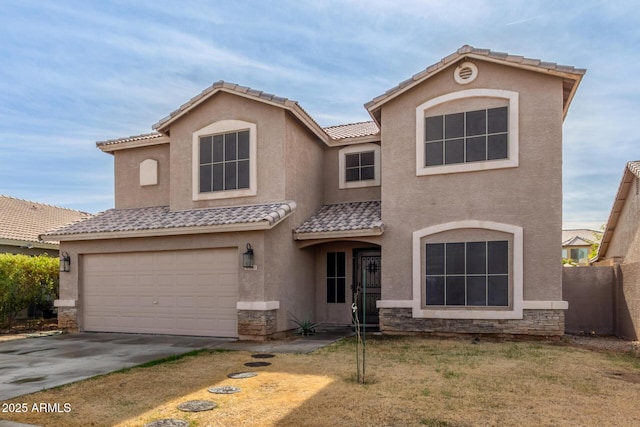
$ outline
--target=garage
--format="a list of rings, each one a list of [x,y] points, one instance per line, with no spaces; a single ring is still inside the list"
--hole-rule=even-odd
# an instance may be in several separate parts
[[[82,328],[87,331],[141,333],[204,336],[237,337],[237,317],[236,304],[238,297],[238,248],[99,254],[87,254],[82,257],[81,294],[83,317]]]

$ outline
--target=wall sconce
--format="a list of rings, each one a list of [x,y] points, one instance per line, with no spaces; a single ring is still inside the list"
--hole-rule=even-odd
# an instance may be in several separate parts
[[[254,252],[250,244],[248,242],[246,246],[247,250],[247,251],[243,253],[243,268],[248,269],[255,269],[254,260]]]
[[[70,270],[71,259],[69,255],[66,251],[65,251],[60,254],[60,272],[69,272]]]

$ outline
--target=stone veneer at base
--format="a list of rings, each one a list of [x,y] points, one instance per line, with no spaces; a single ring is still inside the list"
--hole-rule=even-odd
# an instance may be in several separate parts
[[[64,331],[73,332],[78,332],[77,313],[77,308],[71,307],[58,307],[58,316],[57,314],[58,322],[58,327]]]
[[[241,339],[265,339],[276,333],[277,328],[276,309],[272,310],[237,310],[238,320],[238,333]]]
[[[446,319],[424,318],[412,318],[412,308],[381,308],[379,312],[380,318],[380,328],[383,333],[405,332],[431,333],[476,334],[555,336],[564,336],[564,310],[524,310],[523,319],[498,320],[482,319]]]

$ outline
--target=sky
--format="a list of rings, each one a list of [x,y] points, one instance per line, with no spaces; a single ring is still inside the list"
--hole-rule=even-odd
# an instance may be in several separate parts
[[[465,45],[588,69],[563,124],[563,228],[600,228],[607,220],[626,162],[640,159],[638,123],[640,119],[640,85],[635,76],[639,69],[640,13],[634,1],[509,0],[441,1],[424,0],[310,1],[276,1],[58,0],[54,1],[0,0],[0,194],[94,213],[113,208],[113,157],[97,149],[94,142],[152,132],[151,126],[217,80],[224,80],[296,100],[322,127],[371,120],[363,104]]]

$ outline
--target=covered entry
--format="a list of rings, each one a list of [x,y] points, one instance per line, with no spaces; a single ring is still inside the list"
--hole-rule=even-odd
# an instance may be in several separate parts
[[[238,248],[120,253],[83,255],[82,262],[81,293],[82,309],[82,328],[86,331],[121,332],[203,336],[237,337],[238,261]]]

